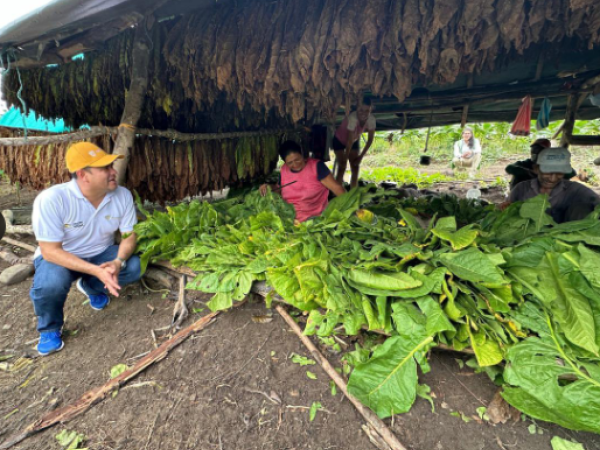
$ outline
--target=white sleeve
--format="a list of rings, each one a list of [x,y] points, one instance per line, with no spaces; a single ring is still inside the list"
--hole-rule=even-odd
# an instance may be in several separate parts
[[[355,111],[348,116],[347,130],[354,131],[356,128],[358,123],[358,119]]]
[[[455,159],[459,159],[462,156],[460,147],[459,145],[461,141],[456,141],[454,145],[454,157]]]
[[[133,231],[133,227],[137,224],[137,218],[135,204],[133,200],[133,197],[130,191],[124,188],[124,198],[125,208],[119,225],[119,229],[121,233],[129,233]]]
[[[45,191],[38,195],[34,202],[32,217],[32,223],[35,236],[37,241],[46,242],[63,242],[64,238],[64,219],[62,199],[58,196],[49,191]]]
[[[375,131],[376,129],[376,119],[374,115],[370,114],[366,125],[366,130],[369,131]]]
[[[482,151],[481,147],[480,142],[478,139],[474,139],[474,144],[473,153],[481,153]]]

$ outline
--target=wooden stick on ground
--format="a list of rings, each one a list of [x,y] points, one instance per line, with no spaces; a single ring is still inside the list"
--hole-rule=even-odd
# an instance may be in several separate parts
[[[381,437],[392,450],[407,450],[384,423],[376,414],[347,392],[347,385],[344,379],[335,370],[328,361],[319,351],[308,337],[303,335],[302,331],[298,325],[281,305],[277,305],[275,308],[311,353],[313,357],[320,365],[341,390],[367,422]]]
[[[75,402],[64,407],[50,412],[31,424],[20,433],[11,437],[0,445],[0,450],[8,449],[36,433],[60,423],[64,423],[78,416],[95,404],[101,401],[116,388],[120,387],[135,377],[151,365],[164,359],[172,349],[184,342],[190,335],[203,329],[212,323],[219,312],[214,312],[205,316],[181,331],[137,362],[135,366],[102,385],[87,392]]]
[[[5,237],[2,238],[2,240],[9,244],[28,250],[34,253],[35,253],[36,249],[36,247],[22,242],[14,239],[9,238],[5,236]]]

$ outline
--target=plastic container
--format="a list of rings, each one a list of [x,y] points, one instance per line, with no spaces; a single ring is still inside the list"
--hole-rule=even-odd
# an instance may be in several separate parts
[[[467,199],[480,199],[481,197],[481,190],[477,188],[472,188],[467,191],[466,196]]]

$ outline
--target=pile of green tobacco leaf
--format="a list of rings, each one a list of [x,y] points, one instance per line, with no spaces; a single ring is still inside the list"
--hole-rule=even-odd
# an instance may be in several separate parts
[[[209,304],[211,310],[224,309],[245,297],[255,280],[265,280],[286,302],[309,314],[305,333],[326,336],[342,331],[351,336],[363,329],[387,331],[391,336],[355,365],[349,381],[349,391],[382,417],[409,411],[416,397],[418,386],[417,367],[426,372],[430,370],[426,357],[429,349],[441,343],[459,349],[471,348],[481,369],[494,374],[496,383],[503,385],[503,397],[515,407],[533,418],[554,422],[568,428],[600,433],[600,252],[600,223],[597,212],[585,220],[557,225],[545,212],[549,206],[545,195],[511,206],[502,212],[489,209],[474,223],[459,227],[454,216],[432,217],[427,228],[412,214],[398,205],[392,218],[359,209],[365,206],[393,202],[384,192],[366,186],[334,199],[320,217],[294,227],[294,209],[272,194],[262,198],[256,191],[247,196],[211,204],[194,202],[169,209],[166,213],[156,212],[136,226],[143,263],[165,259],[203,273],[187,287],[215,294]]]

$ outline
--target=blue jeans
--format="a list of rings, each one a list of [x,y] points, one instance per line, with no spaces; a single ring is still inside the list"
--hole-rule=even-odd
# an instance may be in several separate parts
[[[41,255],[34,260],[35,272],[33,283],[30,294],[38,321],[37,331],[42,332],[61,330],[64,323],[64,317],[63,308],[69,291],[73,282],[81,277],[86,288],[86,292],[91,295],[107,294],[108,292],[100,280],[90,275],[77,272],[44,260]],[[141,274],[141,270],[139,257],[134,255],[129,258],[126,268],[120,271],[118,279],[121,286],[139,281]],[[96,265],[115,260],[118,253],[118,244],[109,247],[102,253],[91,258],[82,258],[86,261]]]

